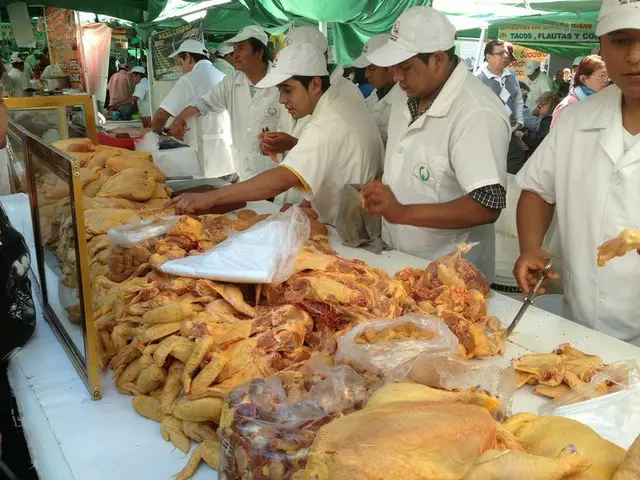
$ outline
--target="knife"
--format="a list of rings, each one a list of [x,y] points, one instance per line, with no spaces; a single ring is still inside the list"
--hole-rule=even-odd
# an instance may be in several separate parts
[[[542,272],[540,277],[534,287],[530,295],[526,296],[522,306],[509,326],[507,330],[506,337],[508,337],[513,331],[524,315],[527,310],[534,301],[538,297],[538,293],[544,281],[547,277],[552,267],[551,259],[546,265]]]

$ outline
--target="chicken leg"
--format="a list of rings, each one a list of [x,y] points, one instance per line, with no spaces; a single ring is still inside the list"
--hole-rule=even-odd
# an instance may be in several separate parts
[[[638,250],[640,253],[640,230],[625,229],[615,238],[604,243],[598,247],[598,266],[603,267],[607,262],[616,257],[620,257],[632,250]]]

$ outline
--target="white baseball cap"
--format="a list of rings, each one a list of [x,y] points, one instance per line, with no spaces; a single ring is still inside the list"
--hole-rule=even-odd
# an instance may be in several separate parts
[[[314,77],[330,76],[327,68],[326,59],[323,52],[313,45],[304,43],[289,46],[284,48],[278,55],[269,72],[256,86],[259,88],[268,88],[278,85],[292,77],[297,75]]]
[[[131,74],[133,73],[137,73],[142,75],[146,75],[146,71],[144,67],[140,66],[136,66],[132,68],[129,73]]]
[[[216,50],[220,55],[225,56],[234,52],[234,47],[228,43],[224,42],[220,44],[219,44]]]
[[[598,23],[596,29],[596,35],[599,37],[614,31],[625,29],[640,29],[640,3],[636,0],[603,0],[600,11]]]
[[[541,64],[537,61],[528,61],[525,66],[525,72],[524,70],[525,75],[529,75],[534,73],[537,70],[541,68]]]
[[[208,56],[209,52],[203,43],[192,39],[188,39],[183,42],[178,49],[169,56],[169,58],[173,58],[182,53],[191,53],[204,55]]]
[[[253,38],[259,41],[267,47],[269,40],[267,34],[260,28],[254,25],[245,27],[238,32],[234,37],[226,41],[226,43],[231,44],[237,43]]]
[[[404,12],[396,21],[392,28],[390,40],[384,45],[373,52],[367,55],[368,60],[375,65],[386,67],[398,64],[420,53],[433,53],[439,51],[446,51],[454,47],[456,29],[444,14],[431,7],[412,7]]]
[[[295,27],[287,33],[285,41],[285,46],[288,46],[305,43],[313,45],[323,53],[327,52],[328,48],[328,41],[326,36],[317,28],[310,26],[301,26],[299,27]]]
[[[358,68],[363,68],[368,67],[372,63],[367,59],[367,55],[380,48],[390,40],[391,36],[388,34],[382,34],[374,36],[366,42],[363,48],[362,53],[352,64],[353,67]]]
[[[13,52],[11,55],[10,60],[11,58],[11,63],[24,63],[24,59],[21,58],[19,54],[19,52]]]

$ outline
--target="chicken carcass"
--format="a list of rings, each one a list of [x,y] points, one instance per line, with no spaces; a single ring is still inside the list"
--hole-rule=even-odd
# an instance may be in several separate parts
[[[604,243],[598,247],[598,266],[603,267],[607,262],[616,257],[620,257],[625,255],[632,250],[637,250],[640,254],[640,230],[625,229],[615,238]]]
[[[153,197],[156,189],[156,183],[153,178],[153,174],[150,169],[130,168],[121,171],[107,180],[96,197],[115,198],[123,198],[136,201],[147,201]]]

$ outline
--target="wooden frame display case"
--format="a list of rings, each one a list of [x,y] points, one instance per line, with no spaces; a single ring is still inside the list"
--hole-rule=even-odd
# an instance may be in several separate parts
[[[95,111],[93,97],[88,95],[70,95],[68,96],[51,96],[6,98],[4,101],[9,110],[9,118],[35,136],[41,138],[44,143],[49,143],[59,139],[66,139],[80,136],[90,138],[94,144],[98,143],[97,129],[95,121]],[[24,154],[21,150],[22,146],[16,143],[14,139],[8,138],[7,147],[9,155],[9,166],[10,186],[13,193],[23,192],[28,193],[23,181],[26,173],[26,165],[24,161]],[[74,117],[78,123],[74,125]]]
[[[76,369],[88,388],[93,399],[101,399],[97,357],[96,333],[94,325],[94,315],[91,294],[89,263],[85,230],[82,184],[79,174],[79,162],[47,144],[14,122],[9,121],[8,136],[14,144],[20,145],[24,156],[36,250],[39,279],[39,294],[45,317],[62,344]]]

